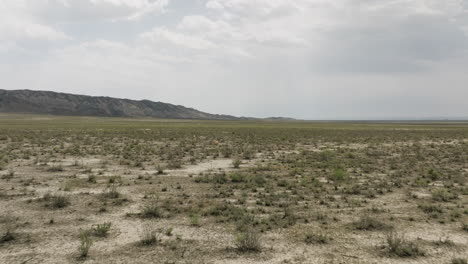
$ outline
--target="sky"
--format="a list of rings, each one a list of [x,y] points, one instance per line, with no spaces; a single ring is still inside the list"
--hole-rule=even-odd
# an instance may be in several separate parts
[[[389,119],[468,118],[468,0],[0,0],[0,88],[11,90],[19,89],[46,90],[90,95],[159,101],[191,107],[211,113],[258,117],[282,116],[304,119]]]

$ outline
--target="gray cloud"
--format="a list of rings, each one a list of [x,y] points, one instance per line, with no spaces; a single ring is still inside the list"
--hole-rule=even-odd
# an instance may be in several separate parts
[[[406,0],[395,1],[373,0],[208,0],[187,1],[117,0],[34,0],[4,0],[0,5],[0,72],[6,89],[39,89],[165,101],[194,107],[210,112],[252,116],[286,115],[295,117],[315,119],[342,118],[396,118],[468,116],[468,106],[459,98],[467,98],[468,64],[468,1]]]

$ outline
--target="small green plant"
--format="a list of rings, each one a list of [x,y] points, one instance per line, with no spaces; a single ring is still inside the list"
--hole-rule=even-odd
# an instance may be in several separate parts
[[[111,176],[108,181],[110,185],[111,184],[122,183],[122,179],[121,176]]]
[[[448,202],[452,200],[454,200],[458,198],[457,194],[445,189],[439,189],[432,192],[432,199],[435,201],[444,202]]]
[[[234,168],[237,168],[235,169],[239,168],[241,164],[241,160],[240,159],[237,159],[233,160],[232,164]]]
[[[434,242],[435,245],[437,246],[441,246],[450,247],[455,246],[455,244],[452,240],[447,237],[445,238],[439,238],[439,240]]]
[[[162,212],[161,214],[160,208],[157,202],[156,201],[152,201],[144,206],[141,211],[140,215],[144,218],[161,218],[162,216]]]
[[[464,258],[454,258],[451,260],[451,264],[468,264],[468,261]]]
[[[55,166],[51,166],[46,170],[49,172],[63,172],[64,170],[62,166],[60,165],[53,165]]]
[[[260,251],[261,249],[260,234],[256,231],[251,228],[249,229],[241,232],[237,234],[235,241],[236,246],[239,251],[244,252],[249,252],[249,251],[253,252]]]
[[[173,233],[173,229],[174,228],[170,227],[166,229],[165,234],[167,236],[172,236],[173,235],[172,231]]]
[[[404,237],[405,236],[394,231],[390,231],[386,236],[386,240],[388,251],[391,254],[400,257],[411,257],[424,256],[425,252],[420,249],[414,242],[407,241]]]
[[[467,231],[468,233],[468,223],[461,223],[461,228],[463,231]]]
[[[165,174],[164,173],[164,168],[162,166],[158,165],[156,168],[158,176],[159,175]]]
[[[103,196],[106,198],[112,199],[116,199],[120,197],[120,194],[118,190],[117,185],[113,184],[109,184],[104,191]]]
[[[357,230],[384,230],[391,229],[391,226],[376,219],[368,215],[363,215],[359,220],[352,223],[353,228]]]
[[[430,170],[429,168],[428,174],[429,178],[434,181],[439,179],[441,175],[440,172],[433,168],[431,168]]]
[[[88,257],[89,251],[93,243],[92,238],[91,240],[90,232],[88,231],[81,231],[80,234],[80,244],[78,249],[79,253],[79,258],[85,259],[84,258]]]
[[[88,174],[87,182],[92,183],[96,183],[97,181],[96,176],[92,174],[90,174],[89,176]]]
[[[327,244],[331,240],[330,237],[325,234],[321,233],[307,233],[305,236],[304,241],[305,243],[310,244]]]
[[[7,174],[2,175],[2,177],[1,178],[6,180],[10,180],[14,177],[15,173],[12,169],[10,169]]]
[[[112,224],[110,223],[112,222],[105,222],[107,223],[99,224],[95,225],[92,229],[93,236],[94,235],[100,237],[107,237],[108,233],[110,230]]]
[[[178,169],[182,168],[182,162],[179,160],[175,159],[168,161],[167,167],[170,169]]]
[[[200,215],[196,213],[191,213],[189,216],[190,221],[190,225],[192,226],[196,226],[196,227],[200,226]]]
[[[146,246],[154,245],[158,243],[159,242],[157,229],[156,228],[154,224],[150,222],[149,222],[142,224],[142,225],[140,233],[140,244]]]
[[[336,169],[335,168],[329,177],[329,179],[335,182],[339,182],[343,181],[347,179],[348,175],[346,171],[340,168]]]
[[[48,202],[48,206],[55,209],[61,209],[66,207],[70,205],[70,199],[68,196],[64,195],[56,194],[57,195],[46,194],[43,198],[44,201]]]
[[[3,243],[10,241],[15,240],[16,236],[15,237],[15,232],[17,228],[17,223],[18,219],[14,217],[9,216],[5,216],[0,219],[0,244]]]

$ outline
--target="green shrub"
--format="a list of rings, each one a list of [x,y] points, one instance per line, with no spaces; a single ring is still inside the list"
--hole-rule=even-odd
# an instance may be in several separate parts
[[[335,182],[339,182],[343,181],[347,179],[348,175],[346,171],[340,168],[334,170],[333,171],[329,177],[329,179]]]
[[[235,183],[239,183],[246,182],[247,180],[247,179],[246,175],[245,175],[241,173],[233,173],[229,175],[231,180],[231,182]]]
[[[235,242],[236,246],[239,251],[244,252],[253,251],[251,252],[260,251],[261,249],[260,234],[252,229],[250,229],[240,233],[236,236]]]
[[[110,223],[112,222],[108,222],[101,224],[97,224],[97,225],[93,227],[92,231],[93,235],[100,237],[107,237],[108,233],[110,230],[112,224]]]
[[[457,194],[453,193],[448,190],[444,189],[439,189],[437,190],[432,192],[432,199],[435,201],[444,202],[448,202],[452,200],[454,200],[458,198]]]
[[[141,213],[141,217],[146,218],[161,218],[162,216],[159,206],[156,201],[152,201],[144,206],[142,209]]]
[[[120,194],[118,190],[117,185],[113,184],[109,184],[104,191],[103,196],[106,198],[112,199],[116,199],[120,197]]]
[[[146,246],[154,245],[158,243],[159,242],[157,229],[153,223],[148,222],[143,224],[142,225],[140,233],[140,244]]]
[[[325,234],[321,233],[307,233],[305,236],[304,241],[305,243],[310,244],[327,244],[331,240],[330,237]]]
[[[461,226],[462,230],[464,231],[468,231],[468,223],[462,223]]]
[[[196,226],[196,227],[200,226],[200,215],[195,213],[193,213],[189,215],[190,223],[191,226]]]
[[[234,168],[239,168],[241,164],[241,163],[240,159],[237,159],[233,160],[232,164]]]
[[[451,260],[451,264],[468,264],[468,261],[464,258],[454,258]]]
[[[62,166],[60,165],[55,165],[50,167],[46,170],[49,172],[63,172],[64,170]]]
[[[410,242],[405,239],[403,235],[401,235],[396,232],[392,231],[387,234],[386,239],[387,247],[390,254],[400,257],[411,257],[424,256],[425,252],[420,249],[414,242]]]
[[[352,223],[353,228],[357,230],[384,230],[389,229],[392,227],[391,226],[376,219],[368,215],[363,215],[359,220]]]
[[[59,209],[65,208],[66,207],[70,205],[70,199],[68,196],[57,194],[56,195],[46,194],[43,198],[44,201],[48,202],[48,206],[52,208]]]
[[[15,237],[15,232],[18,226],[17,223],[18,219],[14,217],[9,216],[5,216],[5,217],[0,218],[0,244],[6,242],[10,241],[15,240],[16,236]]]
[[[84,258],[88,257],[89,251],[93,243],[92,238],[91,240],[90,232],[86,231],[82,231],[81,233],[80,231],[80,245],[78,249],[80,258]]]
[[[91,174],[89,175],[88,176],[87,182],[88,181],[90,183],[96,183],[97,181],[96,176],[92,174]]]

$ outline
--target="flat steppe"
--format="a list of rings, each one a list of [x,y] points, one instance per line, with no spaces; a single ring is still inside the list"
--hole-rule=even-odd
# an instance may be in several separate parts
[[[464,264],[468,258],[468,124],[464,122],[379,122],[260,122],[132,119],[19,115],[1,114],[0,122],[0,263],[287,263],[433,263]]]

